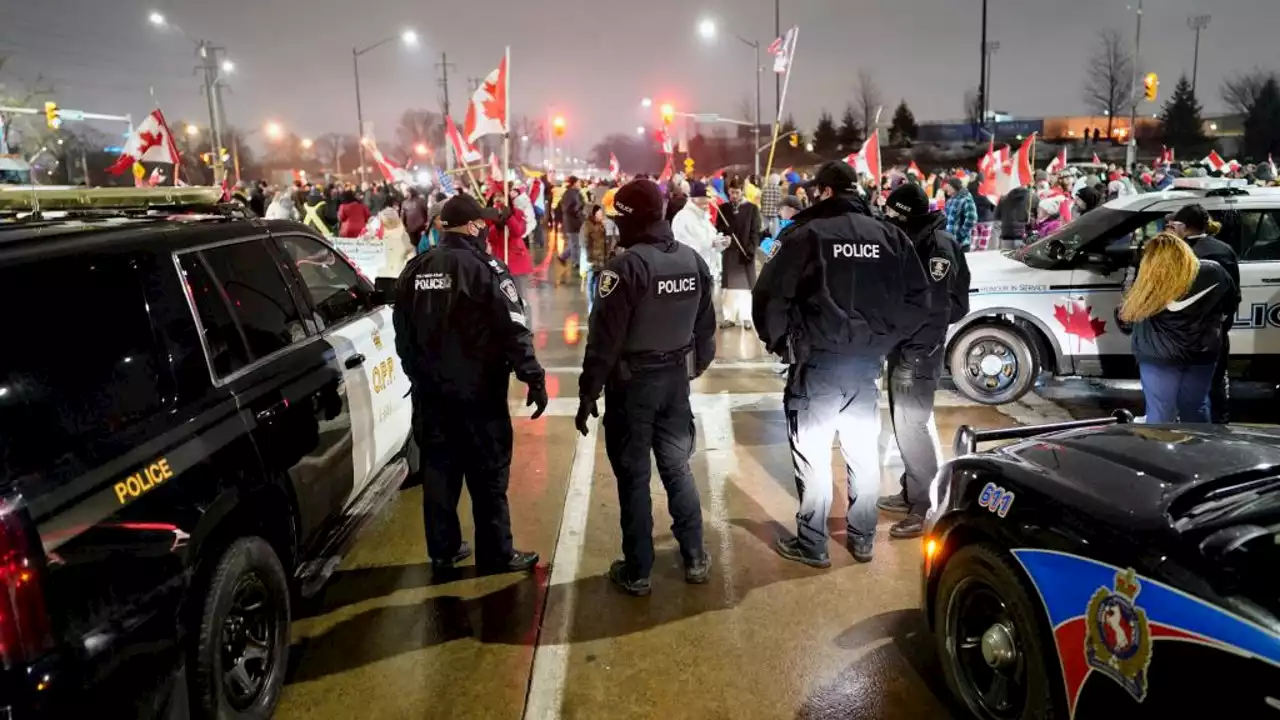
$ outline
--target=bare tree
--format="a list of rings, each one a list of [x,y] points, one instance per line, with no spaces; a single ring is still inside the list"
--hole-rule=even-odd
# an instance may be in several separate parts
[[[1087,60],[1083,97],[1088,108],[1095,113],[1105,114],[1108,118],[1107,137],[1111,137],[1115,116],[1129,107],[1133,100],[1133,78],[1134,60],[1122,33],[1116,29],[1108,29],[1099,32],[1094,52]]]
[[[33,83],[19,83],[15,86],[6,87],[6,83],[0,83],[0,104],[24,107],[32,104],[39,98],[52,95],[54,88],[43,75],[37,75]],[[19,120],[30,127],[30,123],[26,122],[30,116],[11,117],[0,114],[0,146],[10,147],[11,152],[18,152],[10,145],[12,130]],[[0,77],[3,77],[5,65],[12,59],[12,55],[0,54]],[[43,122],[38,127],[43,128]]]
[[[1221,97],[1228,107],[1238,113],[1246,115],[1252,110],[1262,89],[1270,78],[1276,78],[1276,73],[1255,67],[1252,71],[1238,74],[1224,80],[1221,90]]]
[[[868,135],[875,130],[877,120],[876,116],[883,104],[883,96],[870,71],[865,69],[859,69],[853,105],[855,111],[861,115],[865,131]]]
[[[976,129],[982,122],[982,102],[977,90],[971,88],[964,93],[964,109],[966,121]]]

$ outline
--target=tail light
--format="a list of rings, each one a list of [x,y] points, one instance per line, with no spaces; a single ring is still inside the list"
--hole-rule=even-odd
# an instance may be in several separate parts
[[[26,517],[20,501],[6,500],[0,502],[0,662],[8,668],[33,660],[51,643],[51,633],[42,586],[43,552],[30,521]]]

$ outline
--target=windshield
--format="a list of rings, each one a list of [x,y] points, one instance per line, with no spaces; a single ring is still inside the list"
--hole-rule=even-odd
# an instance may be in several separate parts
[[[1055,232],[1037,240],[1016,252],[1014,257],[1031,267],[1042,269],[1053,269],[1062,264],[1064,260],[1095,240],[1103,238],[1108,246],[1115,245],[1134,247],[1149,233],[1159,230],[1145,227],[1153,220],[1160,218],[1160,213],[1141,212],[1100,207],[1079,217],[1064,225]],[[1141,231],[1142,237],[1134,238],[1135,231]]]

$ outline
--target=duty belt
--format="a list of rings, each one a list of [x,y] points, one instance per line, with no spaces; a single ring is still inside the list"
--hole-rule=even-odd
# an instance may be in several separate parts
[[[640,372],[675,367],[683,364],[687,367],[690,377],[693,377],[692,357],[692,345],[675,350],[662,352],[652,351],[629,353],[623,355],[618,365],[618,373],[621,380],[628,380],[634,372]]]

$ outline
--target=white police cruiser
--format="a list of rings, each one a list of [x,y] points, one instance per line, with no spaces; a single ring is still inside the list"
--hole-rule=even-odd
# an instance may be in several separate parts
[[[1031,390],[1039,374],[1126,379],[1138,377],[1129,338],[1116,329],[1114,317],[1127,277],[1132,277],[1140,245],[1162,229],[1165,216],[1186,205],[1200,202],[1223,227],[1218,237],[1239,253],[1243,300],[1231,336],[1233,378],[1274,381],[1280,378],[1280,235],[1280,188],[1250,188],[1244,182],[1213,179],[1182,179],[1171,190],[1115,199],[1017,252],[985,252],[968,255],[971,277],[970,313],[950,329],[947,347],[948,368],[959,392],[976,401],[990,405],[1013,402]]]

